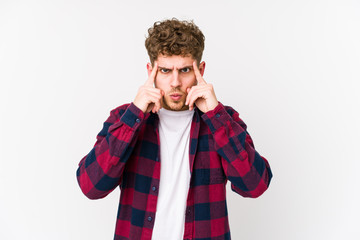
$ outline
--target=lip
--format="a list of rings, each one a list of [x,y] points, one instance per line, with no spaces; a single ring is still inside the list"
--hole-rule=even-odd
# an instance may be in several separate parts
[[[181,99],[182,95],[180,94],[174,93],[176,94],[171,94],[170,96],[172,100],[177,101],[179,101]]]

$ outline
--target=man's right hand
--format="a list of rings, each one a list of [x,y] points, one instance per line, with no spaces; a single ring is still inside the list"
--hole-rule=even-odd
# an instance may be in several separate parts
[[[140,109],[145,113],[152,111],[153,113],[157,112],[161,109],[162,105],[161,101],[164,94],[165,93],[161,90],[154,87],[154,84],[158,68],[157,63],[156,61],[152,70],[147,80],[144,85],[140,87],[136,96],[133,102],[135,106],[136,106]]]

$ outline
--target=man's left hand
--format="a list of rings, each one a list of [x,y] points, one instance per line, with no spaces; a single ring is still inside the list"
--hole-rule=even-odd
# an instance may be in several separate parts
[[[187,88],[187,93],[188,93],[185,104],[189,106],[189,110],[192,110],[194,108],[194,104],[203,112],[205,113],[214,109],[219,104],[216,97],[212,84],[208,84],[203,78],[195,61],[193,62],[193,66],[194,72],[198,83],[199,84],[190,88]]]

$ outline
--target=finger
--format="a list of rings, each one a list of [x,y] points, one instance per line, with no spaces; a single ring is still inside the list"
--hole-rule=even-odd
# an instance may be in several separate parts
[[[162,96],[162,90],[158,89],[159,88],[149,87],[145,87],[144,90],[146,92],[157,94],[160,96]]]
[[[162,89],[161,92],[161,97],[159,101],[159,106],[157,112],[162,108],[163,104],[163,97],[165,94],[165,93]]]
[[[192,110],[194,107],[194,105],[197,100],[197,99],[202,98],[204,97],[202,92],[196,91],[198,92],[194,92],[191,97],[189,103],[189,110]]]
[[[147,108],[146,113],[147,113],[151,111],[152,111],[153,107],[154,107],[154,103],[150,103]]]
[[[190,109],[191,111],[193,107],[193,103],[194,103],[196,99],[196,95],[194,91],[193,91],[190,96],[188,100],[189,111]]]
[[[157,113],[158,111],[158,106],[155,105],[153,109],[153,113]]]
[[[187,106],[189,103],[189,99],[190,101],[191,96],[193,93],[198,87],[199,86],[194,86],[192,87],[187,89],[187,93],[188,93],[185,103]]]
[[[153,113],[157,113],[161,108],[161,100],[158,100],[158,101],[154,103],[154,105],[153,110],[152,108]]]
[[[155,107],[154,112],[158,112],[161,107],[160,98],[159,100],[155,102],[155,104],[154,109]]]
[[[154,85],[155,80],[158,68],[157,62],[155,62],[151,72],[149,76],[147,81],[146,81],[145,85],[152,86]]]
[[[161,94],[162,96],[160,100],[160,110],[162,108],[163,104],[164,97],[165,93],[162,89],[161,91]]]
[[[156,97],[151,97],[150,101],[152,102],[147,106],[150,107],[152,112],[154,113],[158,111],[161,108],[160,103],[160,99]]]
[[[196,99],[194,99],[195,94],[196,90],[193,86],[189,91],[187,99],[187,105],[189,106],[189,110],[192,110],[193,106],[193,101],[194,103]]]
[[[188,100],[189,102],[191,88],[189,86],[186,90],[187,92],[187,96],[185,101],[185,105],[188,105]]]
[[[151,111],[154,113],[158,112],[157,111],[157,106],[156,108],[155,104]]]
[[[148,92],[147,94],[148,98],[148,102],[156,103],[157,102],[161,100],[162,96],[160,93],[158,93]]]
[[[152,104],[154,104],[153,109],[152,107],[152,112],[154,113],[159,111],[162,107],[162,101],[164,93],[161,89],[160,91],[159,89],[160,93],[157,93],[151,96],[155,98],[151,98],[153,99]]]
[[[197,65],[196,61],[193,62],[193,67],[196,78],[198,82],[198,84],[206,84],[206,82],[203,78]]]

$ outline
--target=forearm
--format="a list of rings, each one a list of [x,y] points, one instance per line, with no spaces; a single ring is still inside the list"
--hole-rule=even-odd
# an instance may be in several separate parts
[[[213,135],[215,147],[216,150],[222,159],[222,164],[225,174],[232,184],[232,190],[245,197],[259,197],[268,187],[272,177],[272,173],[268,161],[264,158],[255,150],[251,137],[247,132],[245,123],[240,119],[237,112],[229,107],[225,108],[221,103],[213,110],[203,115],[203,118],[208,125]]]
[[[125,109],[119,108],[112,111],[109,118],[106,121],[102,130],[97,137],[97,141],[91,151],[80,161],[77,173],[77,178],[79,185],[83,192],[88,198],[93,199],[103,198],[108,194],[120,183],[126,162],[130,156],[138,135],[138,130],[143,120],[144,116],[142,112],[140,113],[138,108],[131,104]]]

